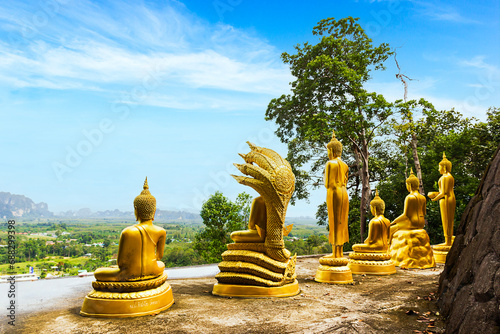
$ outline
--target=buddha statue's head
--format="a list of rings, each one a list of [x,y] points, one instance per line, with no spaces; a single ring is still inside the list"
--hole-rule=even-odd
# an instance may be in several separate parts
[[[342,153],[342,144],[336,139],[335,132],[333,131],[331,140],[330,141],[327,145],[328,152],[332,154],[334,158],[336,157],[340,157]]]
[[[419,186],[419,182],[418,178],[414,175],[412,168],[411,171],[410,175],[406,180],[406,182],[407,188],[409,192],[413,191],[418,190]]]
[[[143,188],[142,192],[134,200],[134,211],[136,218],[136,220],[141,221],[154,220],[155,213],[156,209],[156,199],[151,195],[147,181],[147,176]]]
[[[377,188],[376,193],[374,198],[370,203],[371,209],[371,213],[375,216],[379,215],[383,215],[385,211],[385,203],[379,196],[378,190]]]
[[[439,164],[439,170],[442,174],[451,172],[452,164],[446,157],[445,152],[443,152],[443,158],[441,162]]]

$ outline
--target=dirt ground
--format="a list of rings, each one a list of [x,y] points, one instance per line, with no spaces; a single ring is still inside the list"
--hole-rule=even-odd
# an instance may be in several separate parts
[[[215,278],[207,278],[169,280],[173,290],[175,303],[171,308],[155,316],[119,319],[104,319],[86,318],[78,315],[85,295],[76,295],[61,302],[49,311],[20,315],[14,330],[11,326],[6,327],[3,321],[0,328],[1,332],[34,333],[217,333],[394,333],[444,332],[444,324],[435,305],[435,296],[439,275],[443,267],[425,270],[398,270],[396,274],[388,276],[370,276],[354,275],[354,285],[332,285],[314,282],[313,278],[318,264],[318,258],[299,258],[297,265],[298,280],[302,291],[296,297],[283,298],[249,299],[215,297],[211,293]]]

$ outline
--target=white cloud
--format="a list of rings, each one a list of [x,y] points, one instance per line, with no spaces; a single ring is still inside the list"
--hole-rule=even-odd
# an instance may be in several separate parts
[[[470,24],[479,24],[480,22],[471,18],[465,17],[454,7],[450,5],[442,3],[419,1],[412,1],[416,6],[417,11],[421,14],[429,17],[434,20],[441,21],[445,21],[457,23]]]
[[[26,40],[22,46],[15,48],[7,41],[0,43],[0,83],[16,88],[31,87],[58,89],[118,90],[139,85],[150,75],[160,78],[160,85],[182,86],[188,89],[210,88],[215,90],[277,95],[288,89],[288,83],[291,79],[289,69],[281,63],[275,49],[265,41],[251,34],[226,25],[210,25],[195,18],[180,4],[172,3],[156,12],[144,6],[127,3],[113,3],[106,9],[88,1],[61,4],[52,20],[37,28],[33,40]],[[9,22],[6,15],[0,17],[0,21],[19,24],[12,16],[17,11],[26,16],[26,8],[9,8]],[[156,97],[157,104],[177,105],[170,95]]]

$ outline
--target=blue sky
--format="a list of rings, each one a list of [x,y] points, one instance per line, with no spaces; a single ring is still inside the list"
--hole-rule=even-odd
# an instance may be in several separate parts
[[[232,163],[241,161],[238,152],[247,153],[247,139],[286,155],[286,147],[274,136],[275,125],[263,119],[269,100],[289,91],[290,72],[280,59],[281,52],[293,52],[293,45],[317,41],[310,31],[320,19],[355,16],[375,43],[385,42],[398,50],[398,60],[404,74],[415,80],[409,85],[409,98],[425,98],[441,109],[453,107],[466,115],[485,120],[487,107],[500,105],[500,3],[495,0],[470,2],[402,1],[259,1],[237,0],[194,1],[90,1],[50,0],[46,2],[0,2],[0,121],[2,162],[0,166],[0,190],[31,197],[35,202],[46,201],[53,212],[87,207],[93,210],[117,209],[132,210],[132,200],[140,192],[144,178],[148,176],[151,192],[157,197],[158,208],[199,211],[202,202],[217,189],[232,199],[240,192],[257,193],[231,179],[228,173],[237,173]],[[385,72],[375,73],[366,88],[384,94],[389,101],[403,98],[403,88],[395,77],[397,69],[391,58]],[[324,190],[313,191],[310,202],[301,201],[288,209],[288,216],[314,216],[317,205],[324,200]]]

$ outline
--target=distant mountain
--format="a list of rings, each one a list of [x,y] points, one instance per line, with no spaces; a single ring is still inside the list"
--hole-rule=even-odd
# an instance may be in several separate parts
[[[42,202],[37,204],[27,197],[23,195],[17,195],[6,192],[0,192],[0,219],[31,218],[121,218],[129,220],[136,220],[132,211],[123,212],[117,209],[104,211],[92,212],[89,208],[85,208],[75,211],[68,211],[59,213],[56,215],[48,210],[48,205]],[[201,217],[197,214],[181,211],[156,210],[155,220],[197,220],[201,221]]]
[[[130,211],[123,212],[117,209],[113,210],[100,211],[94,212],[87,208],[84,208],[77,211],[68,211],[59,213],[57,216],[63,218],[119,218],[135,220],[134,213]],[[155,217],[155,220],[200,220],[201,222],[201,217],[197,214],[181,211],[173,211],[161,210],[157,209]]]
[[[48,210],[48,205],[42,202],[36,204],[29,198],[23,195],[18,195],[12,194],[8,192],[0,192],[0,217],[5,219],[14,218],[37,218],[41,217],[46,218],[50,218],[54,216],[53,213]]]

